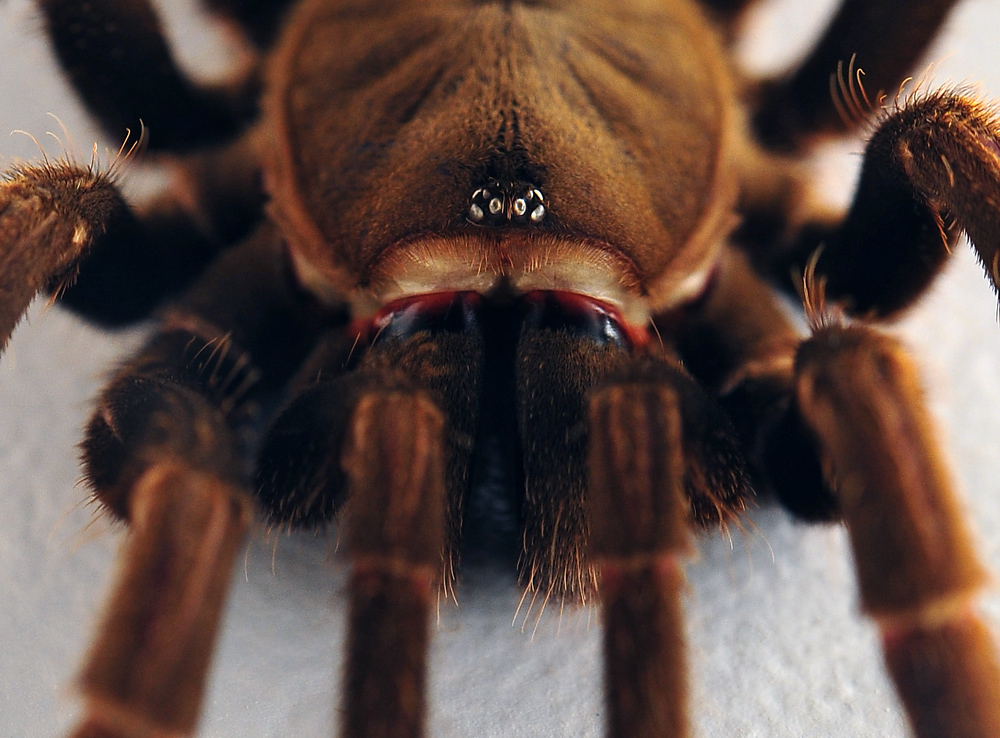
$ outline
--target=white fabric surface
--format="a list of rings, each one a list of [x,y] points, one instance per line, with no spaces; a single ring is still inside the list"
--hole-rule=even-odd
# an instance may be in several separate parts
[[[0,364],[0,734],[13,738],[57,735],[69,726],[79,707],[70,689],[110,578],[121,533],[95,518],[80,487],[74,445],[106,368],[138,344],[142,329],[102,334],[57,308],[36,304]],[[699,541],[700,557],[690,565],[687,605],[694,690],[692,705],[698,736],[800,736],[897,737],[907,734],[891,687],[883,675],[874,630],[858,616],[849,555],[841,529],[798,526],[778,509],[761,509],[734,542],[709,536]],[[257,536],[234,579],[234,589],[199,736],[258,738],[332,736],[343,625],[342,562],[331,552],[336,541],[299,536],[268,542]],[[599,626],[590,612],[545,615],[537,631],[510,625],[519,596],[509,572],[467,571],[460,607],[444,606],[433,647],[430,737],[601,736]],[[1000,489],[995,439],[1000,431],[1000,400],[995,377],[1000,355],[996,302],[969,249],[962,247],[933,291],[898,328],[925,368],[929,399],[987,562],[1000,572]],[[5,0],[0,9],[0,164],[38,156],[29,137],[6,132],[21,128],[34,134],[50,154],[62,149],[45,131],[61,131],[53,112],[70,132],[80,159],[89,159],[89,142],[98,137],[57,75],[28,0]],[[934,84],[981,83],[984,94],[1000,100],[1000,50],[996,44],[997,0],[969,0],[958,10],[931,56]],[[830,11],[826,0],[814,4],[784,0],[758,16],[747,52],[759,65],[785,62]],[[841,199],[848,195],[859,144],[835,147],[816,165],[825,187]],[[185,59],[209,58],[201,22],[185,20],[186,0],[170,16],[189,41]],[[1000,633],[1000,597],[991,590],[982,606]]]

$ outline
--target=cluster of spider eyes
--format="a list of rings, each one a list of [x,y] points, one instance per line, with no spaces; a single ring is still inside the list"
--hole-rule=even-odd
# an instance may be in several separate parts
[[[523,187],[519,194],[513,194],[517,188],[514,184],[504,187],[498,184],[479,188],[473,193],[467,215],[469,222],[481,225],[503,225],[508,223],[521,224],[538,224],[543,221],[547,213],[542,192],[538,188],[528,185]]]

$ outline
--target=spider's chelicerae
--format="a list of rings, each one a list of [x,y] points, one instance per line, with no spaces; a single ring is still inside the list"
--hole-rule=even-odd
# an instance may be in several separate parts
[[[594,598],[587,568],[574,566],[577,553],[603,564],[604,598],[630,577],[674,603],[672,566],[685,547],[673,532],[691,515],[711,523],[717,499],[739,512],[747,478],[808,517],[830,516],[831,497],[817,484],[797,416],[782,415],[784,387],[795,386],[842,496],[859,487],[884,492],[904,478],[909,498],[937,508],[914,472],[955,445],[963,487],[986,498],[991,492],[989,389],[995,362],[959,360],[942,412],[953,436],[920,446],[908,415],[920,400],[908,390],[898,403],[885,383],[901,372],[897,350],[857,328],[827,327],[802,351],[798,377],[789,379],[790,336],[732,250],[716,258],[713,237],[733,226],[723,187],[694,196],[709,179],[696,146],[712,129],[720,66],[694,86],[711,46],[691,25],[665,76],[632,55],[659,26],[648,20],[602,37],[607,10],[565,30],[566,9],[541,22],[543,3],[477,4],[473,22],[441,35],[416,20],[383,26],[369,17],[360,31],[285,60],[321,60],[312,84],[269,88],[310,92],[291,96],[302,159],[282,160],[275,128],[187,177],[183,205],[208,204],[231,261],[189,292],[151,333],[90,334],[62,313],[37,309],[6,352],[0,389],[10,429],[4,451],[4,570],[2,727],[11,734],[48,735],[83,720],[83,735],[146,735],[151,720],[184,732],[199,707],[198,683],[211,629],[200,626],[239,558],[251,581],[236,583],[201,735],[330,734],[334,720],[356,735],[411,735],[420,728],[421,619],[431,615],[430,735],[553,734],[682,735],[657,721],[687,711],[699,734],[909,734],[880,666],[878,630],[857,618],[848,537],[790,527],[786,512],[766,508],[728,520],[738,549],[727,557],[728,541],[700,535],[686,606],[695,689],[688,699],[669,683],[688,679],[676,646],[656,645],[651,613],[633,603],[638,627],[577,611],[550,618],[562,599]],[[729,239],[781,290],[823,243],[817,271],[828,276],[827,300],[889,312],[917,291],[893,277],[932,274],[938,223],[921,207],[893,201],[891,176],[862,191],[878,212],[856,221],[865,238],[800,223],[819,214],[781,188],[788,171],[742,144],[734,148],[744,222]],[[146,122],[149,163],[169,152],[214,149],[251,106],[154,85],[151,96],[126,91],[158,77],[147,61],[157,37],[128,32],[128,18],[64,18],[62,52],[111,139]],[[87,542],[81,555],[65,542],[83,510],[68,514],[69,444],[38,408],[43,400],[80,425],[89,413],[80,400],[122,336],[144,359],[125,361],[89,425],[90,473],[113,512],[134,518],[130,559],[144,574],[125,586],[83,673],[90,697],[72,718],[63,692],[101,597],[112,541]],[[154,229],[125,222],[103,198],[109,232],[65,300],[104,322],[138,318],[200,267],[208,242],[182,216]],[[978,577],[949,540],[955,525],[930,526],[933,545],[906,545],[900,556],[920,564],[893,568],[892,526],[875,534],[877,554],[859,555],[866,606],[880,608],[890,660],[912,654],[913,627],[966,627]],[[24,196],[0,215],[8,266],[0,276],[0,316],[13,324],[24,284],[62,286],[69,271],[34,235],[55,227],[58,248],[85,249],[99,225],[80,218],[75,194],[50,218],[16,179],[8,189]],[[993,297],[981,274],[955,288],[975,267],[966,246],[903,328],[940,377],[939,345],[956,352],[961,329],[996,348]],[[934,677],[925,661],[911,671],[929,682],[909,697],[922,735],[997,735],[996,714],[967,705],[993,704],[990,651],[947,642],[948,662],[988,655],[982,676]],[[408,504],[459,484],[470,444],[473,486],[499,475],[492,516],[476,496],[465,505],[467,538],[459,610],[445,605],[433,625],[440,569],[432,514],[422,537],[392,538],[432,504]],[[866,106],[852,70],[861,66],[869,99],[924,63],[920,38],[892,39],[933,23],[892,13],[892,27],[866,26],[871,38],[842,56],[840,101],[850,119]],[[341,529],[354,572],[345,579],[308,538],[279,538],[272,579],[270,544],[244,548],[238,488],[260,495],[262,520],[314,524],[330,512],[346,483],[355,490]],[[785,109],[767,95],[755,124],[775,151],[841,125],[823,71],[805,79]],[[953,193],[963,191],[962,147],[984,155],[963,225],[989,231],[994,122],[968,134],[948,116],[930,144]],[[46,103],[34,87],[22,105],[5,95],[4,127],[45,130],[28,116],[52,109],[78,144],[87,134],[58,97]],[[374,588],[376,599],[354,627],[352,672],[370,687],[337,682],[340,600],[360,602]],[[387,233],[401,256],[366,262],[350,323],[337,301],[349,292],[338,270]],[[253,166],[262,150],[281,238],[265,227],[248,247],[239,234],[256,228]],[[37,26],[26,2],[7,2],[8,65],[39,66],[17,35]],[[957,57],[934,70],[933,78],[977,80],[990,65]],[[303,172],[322,206],[303,212],[287,195],[289,171]],[[599,697],[600,635],[606,625],[615,637],[607,703]],[[905,617],[890,601],[927,585],[939,565],[941,594],[924,594]],[[590,408],[590,507],[574,507],[583,477],[586,406]],[[972,29],[989,27],[994,10],[969,2],[952,16]],[[145,7],[145,3],[44,3],[52,13]],[[882,508],[903,519],[897,499],[846,513],[857,532]],[[514,629],[504,629],[520,598],[513,577],[524,528],[520,584],[529,588]],[[527,472],[484,451],[504,444],[526,456]],[[702,212],[721,210],[694,238],[680,214]],[[202,557],[175,597],[171,576],[194,553]],[[934,118],[924,95],[905,106],[920,125]],[[990,535],[994,504],[974,507],[978,530]],[[135,626],[124,613],[141,602],[156,624]],[[262,47],[280,23],[249,24]],[[950,225],[962,205],[935,194]],[[500,255],[480,245],[500,237],[517,247]],[[765,338],[723,348],[759,325]],[[642,512],[642,491],[656,490],[656,512]],[[852,464],[871,450],[898,460]],[[653,187],[629,167],[656,166]],[[125,34],[113,43],[89,32],[103,27]],[[539,486],[561,502],[529,504]],[[585,543],[576,508],[589,518],[593,540]],[[670,267],[654,267],[658,253],[682,254]],[[313,296],[289,285],[289,263]],[[334,72],[321,65],[348,56],[357,61]],[[313,218],[329,231],[317,252]],[[927,58],[945,57],[959,44],[950,40]],[[651,103],[628,79],[657,90]],[[641,250],[650,230],[658,234],[652,253]],[[642,534],[651,515],[664,534]],[[316,20],[299,23],[300,34],[324,27]],[[892,259],[880,254],[910,233]],[[659,330],[644,339],[648,311]],[[53,163],[62,149],[41,141]],[[115,43],[134,44],[123,62]],[[412,301],[409,293],[453,293]],[[628,118],[648,104],[640,127]]]

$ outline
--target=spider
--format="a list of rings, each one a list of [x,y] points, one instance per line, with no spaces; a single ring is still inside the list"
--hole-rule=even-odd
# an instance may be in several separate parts
[[[751,665],[746,668],[751,669],[753,668],[753,665]]]

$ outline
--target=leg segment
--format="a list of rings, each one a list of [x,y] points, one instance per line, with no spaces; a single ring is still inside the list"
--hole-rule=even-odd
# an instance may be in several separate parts
[[[637,345],[612,322],[601,324],[604,316],[592,306],[553,292],[526,296],[529,306],[517,348],[515,375],[525,483],[523,510],[523,555],[520,572],[532,598],[583,601],[591,595],[597,581],[587,553],[590,523],[584,506],[587,495],[586,461],[588,440],[587,397],[592,390],[623,375],[676,388],[685,421],[685,488],[694,522],[704,525],[723,524],[733,512],[742,510],[749,492],[743,472],[743,461],[730,424],[721,411],[661,347]],[[646,368],[641,357],[654,356],[652,368]]]
[[[197,339],[193,335],[164,334],[150,344],[140,357],[108,388],[90,425],[86,445],[88,479],[105,507],[132,524],[122,555],[123,568],[80,683],[87,701],[84,722],[77,735],[136,737],[163,731],[185,736],[193,733],[213,644],[235,555],[251,518],[252,503],[247,491],[237,434],[227,415],[244,412],[241,396],[230,394],[248,379],[238,361],[224,369],[240,379],[219,399],[232,402],[231,408],[215,402],[201,369],[187,363],[185,349]]]
[[[997,734],[998,662],[985,626],[972,610],[971,600],[986,579],[972,549],[923,410],[914,372],[897,344],[866,328],[825,328],[797,350],[797,339],[767,288],[741,258],[725,259],[708,294],[686,312],[677,339],[687,366],[708,388],[717,392],[761,471],[787,507],[806,518],[829,518],[842,515],[852,536],[862,592],[862,606],[881,626],[887,663],[919,736],[977,737]],[[828,488],[819,477],[817,454],[823,455]]]
[[[807,58],[789,77],[764,83],[753,124],[759,138],[771,147],[784,150],[794,150],[818,135],[845,132],[851,123],[860,124],[861,120],[845,121],[831,91],[831,78],[837,74],[850,74],[852,58],[857,60],[854,69],[864,69],[864,84],[870,100],[875,101],[881,92],[893,94],[936,35],[957,0],[844,0],[825,34]],[[854,86],[854,80],[843,80],[845,85]]]
[[[415,355],[432,348],[420,340],[409,342],[411,366],[391,368],[366,365],[349,374],[323,380],[303,393],[284,410],[270,430],[260,458],[259,493],[277,520],[296,525],[326,523],[344,506],[345,534],[353,571],[349,582],[350,610],[343,710],[342,736],[351,737],[416,738],[424,733],[426,710],[426,667],[431,609],[435,602],[435,585],[453,574],[445,524],[455,512],[455,480],[448,476],[468,460],[449,454],[455,439],[438,404],[405,371],[420,363]]]
[[[456,574],[463,505],[478,414],[479,379],[482,361],[482,342],[465,299],[475,299],[461,293],[429,307],[420,300],[394,307],[376,319],[378,334],[369,347],[348,333],[333,334],[327,344],[319,347],[299,376],[299,394],[286,406],[268,432],[259,460],[258,491],[275,521],[289,525],[323,525],[343,510],[348,553],[351,557],[350,610],[342,731],[345,737],[417,738],[425,731],[426,670],[430,616],[438,587],[452,588]]]
[[[252,515],[252,504],[243,485],[183,460],[153,461],[131,487],[127,512],[132,531],[122,550],[119,580],[79,682],[87,701],[83,721],[74,734],[77,738],[139,738],[152,735],[191,735],[195,728],[218,625],[232,573],[232,567]],[[183,420],[205,423],[205,416]],[[175,429],[166,426],[161,430],[166,434]]]
[[[609,713],[607,735],[611,738],[649,738],[665,736],[680,738],[689,735],[684,641],[680,596],[684,581],[679,559],[690,551],[682,427],[678,398],[667,386],[614,385],[595,393],[590,403],[591,450],[589,454],[590,486],[588,512],[592,533],[590,552],[599,570],[604,628],[605,689]]]
[[[257,81],[254,74],[217,89],[197,87],[179,71],[165,40],[158,18],[147,0],[41,0],[40,7],[60,61],[88,108],[100,121],[112,139],[120,138],[126,130],[139,131],[143,124],[150,130],[150,150],[187,151],[231,138],[256,114]]]
[[[293,385],[292,396],[269,429],[258,458],[257,489],[262,502],[276,523],[293,527],[321,527],[334,519],[347,496],[341,453],[349,420],[362,395],[394,387],[404,391],[423,390],[439,406],[447,419],[446,445],[448,504],[443,583],[451,587],[456,577],[461,536],[462,512],[472,450],[479,415],[478,406],[483,355],[482,338],[477,332],[460,294],[444,310],[450,323],[437,323],[433,315],[426,321],[427,330],[412,329],[426,317],[420,314],[420,302],[394,312],[378,329],[378,338],[368,347],[357,329],[331,331],[305,364]]]
[[[683,584],[681,559],[691,551],[688,529],[691,523],[724,524],[744,509],[750,493],[732,428],[712,407],[697,385],[674,363],[662,356],[648,356],[635,360],[592,393],[589,405],[589,490],[586,507],[591,533],[589,553],[599,572],[605,632],[605,686],[609,712],[609,738],[679,736],[689,735],[681,595]]]
[[[260,220],[264,203],[257,170],[256,140],[248,135],[220,153],[190,158],[177,170],[181,184],[138,213],[128,207],[114,183],[118,162],[105,173],[59,161],[14,170],[0,186],[0,346],[4,345],[36,292],[47,290],[63,297],[66,305],[96,322],[115,325],[143,318],[165,299],[177,293],[199,275],[220,251],[245,236]]]
[[[128,521],[132,526],[122,554],[123,567],[80,683],[86,700],[84,719],[76,735],[127,738],[154,735],[189,735],[193,732],[234,558],[250,520],[249,452],[253,448],[262,400],[284,382],[307,349],[308,312],[287,289],[280,271],[280,246],[266,233],[227,255],[186,297],[143,351],[122,368],[101,397],[83,445],[87,477],[97,497],[111,513]],[[261,352],[264,345],[282,355],[271,361]]]
[[[815,270],[825,280],[827,295],[842,301],[853,314],[885,316],[908,306],[929,285],[947,257],[960,228],[966,231],[996,289],[1000,281],[1000,126],[994,114],[976,102],[951,93],[938,93],[912,103],[886,117],[868,143],[857,195],[847,217],[836,226],[808,225],[787,254],[774,256],[765,268],[785,283],[792,271],[802,272],[820,244],[824,244]]]
[[[887,663],[915,731],[919,737],[984,738],[1000,734],[1000,659],[985,626],[973,609],[973,600],[989,578],[975,553],[922,403],[915,372],[899,346],[889,339],[863,327],[827,327],[801,346],[797,359],[797,396],[803,417],[820,441],[827,475],[836,491],[855,554],[862,607],[880,627]]]
[[[343,731],[345,738],[418,738],[424,734],[426,718],[426,666],[429,643],[429,625],[444,543],[444,517],[446,508],[444,418],[440,410],[422,394],[378,392],[364,396],[355,407],[343,456],[351,498],[346,535],[353,566],[349,587],[351,597]]]
[[[24,169],[0,186],[0,241],[3,251],[0,261],[0,348],[5,347],[13,330],[36,293],[42,289],[59,290],[60,286],[72,281],[80,262],[106,231],[128,230],[131,220],[127,206],[108,177],[57,164]]]

